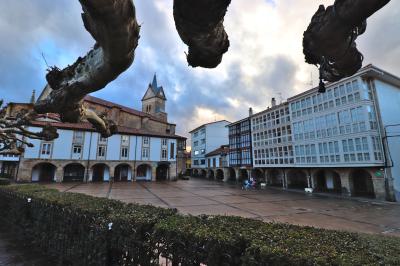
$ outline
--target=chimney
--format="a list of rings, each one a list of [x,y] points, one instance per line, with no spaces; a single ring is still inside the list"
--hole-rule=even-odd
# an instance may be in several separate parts
[[[250,118],[253,114],[253,110],[250,106],[249,111],[249,116]]]
[[[272,107],[275,107],[276,105],[276,99],[274,98],[272,98],[271,103]]]

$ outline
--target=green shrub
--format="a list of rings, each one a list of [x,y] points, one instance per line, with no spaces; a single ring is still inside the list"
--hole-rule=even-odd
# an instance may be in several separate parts
[[[71,193],[63,193],[37,185],[12,185],[0,188],[0,214],[3,221],[14,226],[15,232],[19,232],[22,239],[45,251],[67,265],[159,265],[160,256],[171,260],[174,265],[199,265],[203,263],[210,266],[229,265],[400,265],[400,238],[383,237],[295,226],[286,224],[265,223],[257,220],[224,216],[186,216],[177,214],[175,210],[132,204],[125,204],[118,201]]]
[[[6,178],[0,178],[0,186],[10,185],[10,180]]]

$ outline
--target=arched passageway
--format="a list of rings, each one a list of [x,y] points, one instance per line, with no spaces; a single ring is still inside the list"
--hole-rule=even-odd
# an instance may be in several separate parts
[[[359,169],[352,172],[351,171],[350,178],[351,186],[353,189],[352,194],[353,196],[364,197],[375,198],[374,188],[373,184],[372,177],[369,172],[366,171],[362,169]]]
[[[252,169],[251,174],[252,177],[254,178],[258,181],[264,181],[264,177],[263,172],[261,169],[254,168],[256,169]]]
[[[165,164],[161,164],[163,165],[159,165],[156,170],[156,180],[159,181],[165,181],[169,179],[169,165]]]
[[[110,178],[109,173],[109,167],[105,164],[97,164],[92,167],[92,182],[98,182],[109,181]]]
[[[314,176],[314,189],[318,192],[328,192],[341,193],[341,188],[342,190],[340,175],[336,172],[332,170],[328,169],[324,169],[326,170],[321,170],[316,172]]]
[[[85,167],[82,165],[78,163],[72,163],[74,164],[69,164],[64,167],[63,182],[82,182],[84,181],[85,171]]]
[[[31,177],[33,182],[53,182],[55,178],[56,166],[52,165],[54,164],[46,163],[40,163],[34,167],[32,171],[32,175]]]
[[[247,179],[249,179],[248,171],[245,169],[240,169],[239,172],[239,181],[242,182]]]
[[[224,173],[222,169],[218,169],[217,171],[216,169],[216,179],[222,181],[224,178]]]
[[[287,178],[288,184],[288,188],[297,189],[303,189],[308,187],[308,183],[307,176],[303,171],[299,170],[292,170],[288,172]]]
[[[210,179],[214,179],[215,175],[214,177],[214,171],[212,170],[208,170],[207,177]]]
[[[199,171],[196,169],[192,170],[192,172],[194,177],[198,177],[199,175]]]
[[[204,178],[206,178],[207,174],[206,170],[201,170],[200,176]]]
[[[115,168],[114,177],[114,181],[117,182],[124,182],[132,180],[132,171],[131,167],[127,164],[120,164]]]
[[[141,181],[151,181],[152,179],[152,170],[151,166],[146,164],[141,164],[143,165],[138,166],[136,172],[136,180]]]
[[[235,168],[229,168],[229,179],[227,180],[234,182],[236,182],[236,173],[234,169]]]
[[[268,171],[268,182],[270,186],[274,186],[281,187],[283,186],[283,178],[284,176],[282,170],[276,169],[272,169]]]

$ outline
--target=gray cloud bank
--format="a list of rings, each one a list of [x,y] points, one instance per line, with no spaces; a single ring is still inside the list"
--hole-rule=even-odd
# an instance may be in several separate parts
[[[185,61],[184,53],[187,49],[180,40],[175,30],[172,18],[172,1],[158,0],[152,1],[140,0],[135,2],[137,9],[138,21],[142,24],[141,37],[134,65],[114,82],[94,95],[109,100],[140,109],[140,100],[155,71],[168,97],[167,109],[171,121],[178,124],[178,133],[186,135],[188,131],[199,123],[205,122],[198,110],[210,110],[214,113],[231,120],[242,118],[250,106],[260,110],[268,106],[271,97],[289,97],[295,93],[294,87],[308,89],[296,76],[310,66],[304,66],[302,55],[295,57],[282,53],[268,54],[271,45],[253,34],[249,34],[242,16],[242,7],[246,5],[259,5],[250,8],[269,7],[265,10],[274,10],[276,5],[282,5],[276,9],[291,8],[286,18],[284,13],[278,13],[282,21],[287,21],[297,14],[297,21],[304,23],[299,28],[304,30],[311,17],[302,17],[303,13],[296,14],[296,7],[310,2],[306,0],[293,2],[288,0],[274,3],[258,0],[251,4],[245,0],[239,0],[231,6],[226,23],[229,31],[232,46],[220,67],[214,70],[195,69],[188,67]],[[8,101],[27,101],[33,89],[40,91],[45,85],[46,65],[40,54],[43,52],[49,64],[63,67],[74,62],[77,57],[85,54],[95,42],[85,30],[80,17],[81,8],[78,1],[55,0],[1,0],[0,8],[0,97]],[[365,63],[371,62],[400,76],[400,65],[398,61],[400,57],[400,1],[393,1],[370,20],[368,30],[359,40],[359,45],[366,57]],[[255,32],[264,31],[274,26],[260,21],[260,26]],[[287,38],[293,42],[301,42],[301,31]],[[317,9],[317,1],[310,9],[310,14]],[[249,69],[244,61],[251,62],[253,68]],[[291,33],[283,31],[282,37]],[[279,40],[274,40],[275,46]]]

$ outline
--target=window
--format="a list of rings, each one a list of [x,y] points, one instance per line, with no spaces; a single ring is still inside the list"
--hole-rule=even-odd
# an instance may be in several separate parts
[[[50,143],[43,143],[41,149],[41,154],[44,155],[49,155],[51,154],[51,150],[52,144]]]
[[[162,139],[161,144],[162,142],[162,146],[167,146],[167,139]],[[196,144],[195,145],[196,147]]]
[[[170,148],[170,159],[174,159],[175,157],[175,143],[171,143]]]
[[[198,146],[198,141],[195,141],[194,144],[195,147]]]
[[[203,138],[201,141],[201,144],[205,144],[206,142],[205,138],[204,140]]]
[[[122,147],[121,150],[121,158],[128,158],[128,147]]]
[[[194,135],[195,138],[198,137],[198,132],[195,132]]]
[[[200,130],[200,134],[203,134],[201,135],[205,134],[205,128],[204,128]]]
[[[149,157],[150,152],[149,148],[143,148],[142,151],[142,159],[148,159]]]
[[[161,159],[164,160],[168,159],[167,158],[167,150],[166,149],[162,149],[161,155]]]
[[[121,141],[123,146],[129,146],[129,136],[121,136]]]
[[[148,146],[150,142],[150,138],[148,137],[143,137],[143,145]]]
[[[82,146],[80,145],[73,145],[73,154],[81,154],[82,150]]]
[[[205,159],[202,159],[200,162],[201,165],[205,165]]]
[[[103,145],[99,146],[98,145],[98,149],[97,156],[100,157],[105,157],[106,155],[106,146],[101,146]]]

